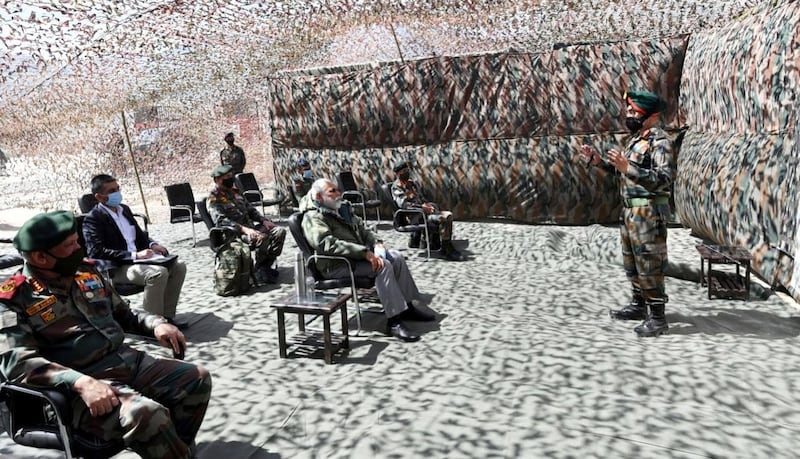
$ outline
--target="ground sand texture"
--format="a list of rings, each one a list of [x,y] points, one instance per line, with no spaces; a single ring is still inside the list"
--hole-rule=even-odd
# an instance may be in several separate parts
[[[212,402],[197,438],[200,458],[382,458],[595,457],[600,458],[727,457],[756,458],[797,457],[800,440],[800,351],[800,318],[794,304],[755,284],[749,302],[709,298],[699,284],[699,258],[687,229],[669,229],[670,275],[667,281],[670,334],[656,339],[638,339],[631,331],[635,324],[609,321],[607,310],[627,302],[629,293],[620,260],[616,227],[526,226],[502,223],[457,222],[455,235],[470,260],[458,263],[435,259],[424,262],[418,251],[406,249],[406,237],[381,224],[380,236],[404,253],[429,308],[437,313],[437,322],[412,326],[423,333],[421,342],[406,344],[380,334],[385,322],[379,314],[365,314],[367,332],[351,339],[352,351],[326,366],[320,353],[297,352],[284,359],[278,357],[276,319],[270,303],[293,292],[294,243],[289,235],[280,262],[280,285],[262,287],[245,296],[225,299],[212,294],[213,257],[205,238],[193,249],[189,224],[152,224],[150,233],[186,261],[189,269],[178,313],[193,323],[186,333],[190,346],[186,358],[208,368],[215,378]],[[56,453],[17,447],[4,435],[0,436],[0,457],[62,457]],[[131,340],[145,349],[166,356],[165,351],[141,340]],[[123,452],[117,459],[138,457],[133,452]],[[196,224],[198,234],[205,235],[203,224]],[[296,325],[293,316],[287,323],[291,331]],[[351,305],[351,327],[356,325]]]

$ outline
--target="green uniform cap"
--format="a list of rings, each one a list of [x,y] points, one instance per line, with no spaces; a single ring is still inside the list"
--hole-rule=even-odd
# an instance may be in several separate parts
[[[666,102],[658,95],[648,91],[629,91],[626,96],[626,102],[632,106],[635,110],[649,114],[658,113],[662,111],[666,108]]]
[[[15,236],[13,240],[13,244],[16,249],[23,252],[40,251],[45,251],[63,242],[67,237],[76,232],[76,220],[72,212],[66,211],[54,211],[36,215],[24,223]]]
[[[216,178],[224,175],[232,171],[232,166],[228,165],[223,165],[216,168],[211,172],[211,176],[212,178]]]
[[[404,161],[398,163],[394,166],[393,171],[396,173],[405,168],[408,168],[409,166],[408,162]]]

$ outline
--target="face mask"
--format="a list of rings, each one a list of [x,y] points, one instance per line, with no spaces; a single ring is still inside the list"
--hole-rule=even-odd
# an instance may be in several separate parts
[[[312,172],[309,168],[308,170],[304,170],[302,176],[307,179],[312,179],[313,177]]]
[[[626,126],[630,132],[634,133],[640,131],[643,126],[643,119],[634,117],[626,117],[625,122]]]
[[[107,205],[111,207],[117,207],[121,204],[122,200],[122,196],[121,192],[117,191],[109,194],[108,197],[106,204]]]
[[[221,180],[222,185],[227,188],[232,188],[234,185],[235,179],[232,177]]]
[[[406,172],[405,172],[398,174],[399,179],[402,181],[407,181],[410,177],[410,172],[408,171]]]
[[[44,252],[56,259],[56,264],[49,270],[65,276],[73,276],[85,256],[85,252],[82,246],[80,247],[69,256],[62,258],[58,257],[47,251]]]

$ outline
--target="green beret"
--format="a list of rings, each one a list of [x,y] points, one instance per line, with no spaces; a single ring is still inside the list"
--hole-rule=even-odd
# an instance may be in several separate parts
[[[216,178],[224,175],[232,171],[232,166],[228,165],[223,165],[216,168],[211,172],[211,176],[212,178]]]
[[[45,251],[63,242],[67,237],[76,232],[77,225],[75,217],[72,212],[66,211],[55,211],[36,215],[24,223],[15,236],[13,240],[13,244],[16,249],[23,252],[40,251]]]
[[[627,103],[631,105],[636,110],[643,113],[648,114],[658,113],[662,111],[666,108],[666,102],[658,95],[648,91],[629,91],[625,99]]]
[[[408,162],[404,161],[398,163],[394,166],[393,171],[396,173],[405,168],[408,168],[409,166]]]

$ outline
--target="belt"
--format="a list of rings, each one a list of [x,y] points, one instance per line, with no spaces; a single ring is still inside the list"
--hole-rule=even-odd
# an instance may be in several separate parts
[[[669,203],[669,197],[665,196],[659,196],[652,198],[628,198],[623,200],[623,203],[626,208],[641,207],[645,207],[651,205],[664,205]]]

